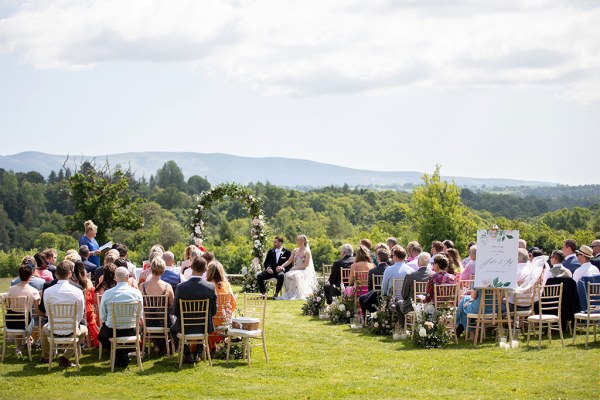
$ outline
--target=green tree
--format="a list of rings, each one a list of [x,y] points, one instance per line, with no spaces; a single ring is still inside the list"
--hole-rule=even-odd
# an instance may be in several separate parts
[[[102,242],[107,241],[107,231],[119,227],[127,229],[137,229],[142,226],[143,220],[138,208],[143,201],[130,188],[128,179],[125,172],[117,167],[113,171],[108,163],[98,169],[91,163],[83,163],[79,171],[72,175],[69,180],[70,186],[70,191],[76,211],[74,215],[69,217],[69,227],[74,231],[81,231],[84,221],[91,219],[98,226],[97,239]]]
[[[410,216],[414,223],[417,233],[419,242],[426,247],[434,240],[441,240],[450,239],[454,241],[459,251],[464,251],[470,238],[475,236],[477,226],[473,220],[468,217],[467,208],[461,203],[460,189],[457,185],[441,180],[440,167],[436,166],[433,175],[424,174],[422,178],[423,184],[414,190],[412,202],[410,206],[411,211]]]
[[[190,194],[198,194],[202,192],[210,189],[211,187],[210,183],[204,178],[198,175],[192,175],[187,181],[187,192]]]
[[[157,171],[156,176],[156,185],[161,188],[165,189],[171,186],[173,186],[180,191],[185,190],[185,186],[184,177],[183,173],[181,169],[173,160],[169,160]]]

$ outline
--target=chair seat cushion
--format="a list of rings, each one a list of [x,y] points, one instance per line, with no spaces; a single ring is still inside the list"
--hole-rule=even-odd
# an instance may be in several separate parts
[[[165,329],[164,327],[146,327],[144,328],[147,332],[156,333],[162,333],[166,330]],[[167,327],[166,329],[167,333],[169,330]]]
[[[27,332],[26,331],[25,329],[8,329],[7,327],[6,331],[8,334],[17,335],[23,335]]]
[[[263,331],[259,329],[250,331],[246,330],[236,329],[234,329],[233,328],[228,330],[228,336],[252,337],[257,337],[261,336],[262,332]]]
[[[141,337],[133,335],[135,336],[128,336],[118,337],[117,336],[116,341],[119,345],[121,343],[128,343],[135,342],[140,340],[140,338]],[[114,343],[115,339],[116,338],[110,338],[109,340]]]
[[[185,337],[186,340],[195,340],[202,339],[206,336],[202,333],[197,333],[193,334],[186,334]],[[182,334],[178,332],[177,337],[181,339],[182,338]]]
[[[584,319],[588,319],[588,314],[584,312],[574,313],[575,318]],[[594,320],[600,320],[600,313],[589,314],[589,319]]]
[[[54,337],[53,340],[55,344],[70,344],[74,342],[74,341],[78,341],[78,337],[72,338],[58,338]]]
[[[541,317],[541,320],[545,322],[554,321],[558,321],[558,316],[554,315],[547,314],[543,314]],[[540,315],[532,315],[527,318],[528,321],[539,321],[540,319]]]

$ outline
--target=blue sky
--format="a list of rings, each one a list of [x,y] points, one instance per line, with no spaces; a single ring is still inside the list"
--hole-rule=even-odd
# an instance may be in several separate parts
[[[600,3],[589,1],[532,0],[528,1],[353,1],[178,1],[162,2],[132,1],[52,0],[23,2],[0,0],[0,155],[32,150],[58,154],[101,154],[152,150],[218,152],[255,157],[277,156],[307,159],[362,169],[431,171],[439,163],[445,175],[543,180],[569,184],[600,183],[596,158],[593,152],[600,144]]]

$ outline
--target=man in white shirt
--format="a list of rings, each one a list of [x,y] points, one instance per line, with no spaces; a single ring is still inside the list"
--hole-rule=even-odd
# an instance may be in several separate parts
[[[77,306],[77,321],[81,321],[84,317],[85,303],[82,290],[69,283],[69,279],[75,266],[73,262],[66,260],[58,264],[56,268],[56,276],[58,280],[56,284],[46,289],[44,292],[43,300],[45,305],[45,309],[49,311],[51,305],[60,304],[71,304],[75,303]],[[47,339],[50,335],[61,336],[71,335],[72,331],[58,330],[55,332],[50,332],[50,328],[49,323],[42,328],[40,336],[42,351],[40,362],[47,363],[49,354],[49,343]],[[59,365],[64,366],[73,366],[68,359],[74,355],[73,349],[69,349],[64,351],[63,355],[59,359]],[[87,327],[83,325],[78,325],[77,332],[80,340],[83,340],[87,332]]]
[[[116,286],[108,290],[103,294],[100,306],[100,319],[103,323],[98,335],[98,339],[106,349],[110,349],[111,343],[109,339],[113,337],[112,310],[111,303],[121,303],[138,301],[142,303],[143,299],[140,291],[128,285],[129,273],[128,268],[122,267],[118,267],[115,271]],[[116,353],[115,365],[119,367],[126,367],[129,362],[127,349],[119,349]],[[135,336],[135,327],[128,325],[121,326],[117,325],[117,336]]]
[[[588,246],[582,245],[580,249],[576,251],[577,258],[581,266],[576,269],[573,274],[573,279],[577,282],[582,278],[586,276],[590,276],[600,274],[599,270],[596,266],[592,265],[590,261],[593,257],[593,253],[592,249]]]
[[[382,286],[381,291],[384,295],[388,295],[392,293],[393,278],[400,278],[404,279],[407,274],[414,272],[414,270],[404,262],[406,255],[406,250],[402,246],[398,245],[392,249],[392,257],[394,264],[388,267],[385,271],[382,280]]]

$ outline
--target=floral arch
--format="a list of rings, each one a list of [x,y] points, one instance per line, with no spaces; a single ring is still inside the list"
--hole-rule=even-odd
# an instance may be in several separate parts
[[[250,269],[243,267],[244,280],[243,291],[257,291],[255,276],[256,272],[260,271],[262,262],[265,254],[266,244],[265,224],[264,220],[262,207],[263,201],[258,197],[248,188],[235,183],[226,183],[214,187],[207,191],[202,192],[197,198],[197,204],[193,211],[192,221],[190,227],[194,238],[205,240],[203,216],[207,210],[211,208],[213,204],[221,200],[226,197],[239,200],[244,203],[252,220],[252,227],[250,232],[250,236],[253,244],[252,249],[253,262]]]

